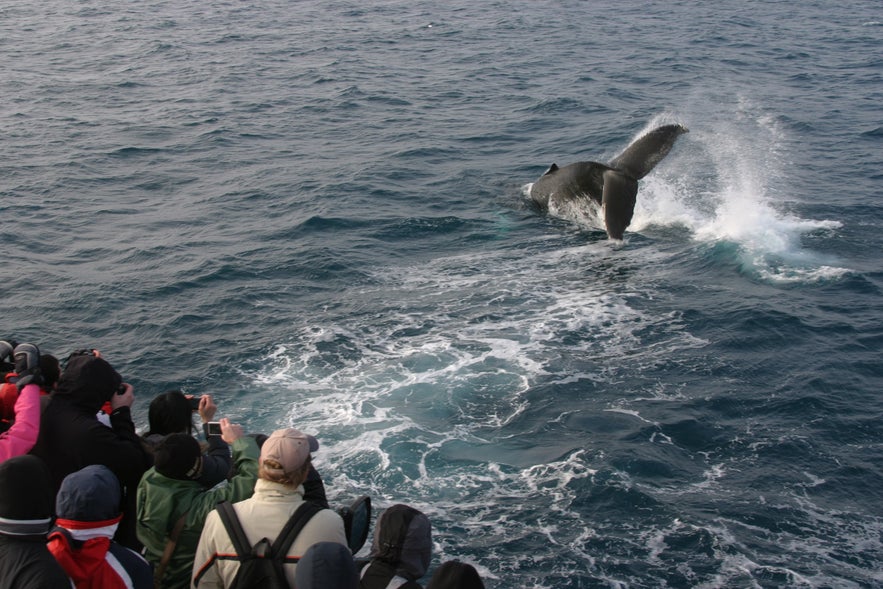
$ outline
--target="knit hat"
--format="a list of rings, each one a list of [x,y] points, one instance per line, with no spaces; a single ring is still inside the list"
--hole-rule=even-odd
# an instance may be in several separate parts
[[[166,436],[156,448],[154,456],[154,465],[156,472],[172,479],[185,480],[194,480],[199,477],[202,469],[201,449],[197,440],[188,434],[177,433]]]
[[[303,433],[293,428],[275,430],[266,440],[261,447],[260,462],[266,472],[271,475],[282,476],[293,473],[304,465],[312,452],[318,450],[319,444],[315,437]],[[267,460],[272,460],[280,464],[282,468],[269,468],[263,463]]]
[[[115,474],[105,465],[90,465],[65,477],[56,497],[56,514],[59,519],[81,522],[105,522],[119,519],[121,515],[121,486]]]
[[[53,490],[48,468],[42,460],[32,455],[20,455],[0,463],[0,534],[7,536],[45,536],[49,531],[53,509]]]

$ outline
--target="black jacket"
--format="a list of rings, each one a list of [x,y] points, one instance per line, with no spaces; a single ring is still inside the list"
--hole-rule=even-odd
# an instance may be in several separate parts
[[[0,589],[27,588],[41,589],[45,588],[70,587],[70,582],[66,574],[47,548],[46,541],[51,521],[54,495],[50,487],[48,468],[35,456],[23,455],[14,457],[0,463]]]
[[[54,589],[70,587],[70,580],[56,560],[48,550],[45,537],[24,539],[8,537],[0,535],[0,589]]]
[[[117,408],[110,416],[111,428],[98,421],[96,415],[103,404],[111,398],[123,380],[105,360],[91,356],[79,356],[71,359],[42,415],[38,440],[31,453],[43,459],[49,468],[55,493],[65,476],[86,466],[96,464],[107,466],[119,479],[124,489],[123,516],[115,538],[120,543],[137,551],[141,548],[135,534],[136,489],[142,475],[153,463],[136,433],[129,407]]]

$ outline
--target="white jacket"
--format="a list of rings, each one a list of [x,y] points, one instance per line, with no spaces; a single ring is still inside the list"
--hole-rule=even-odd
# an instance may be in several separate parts
[[[251,546],[266,537],[272,543],[296,509],[304,503],[302,486],[294,488],[262,479],[257,479],[254,495],[249,499],[233,504]],[[238,560],[223,557],[235,555],[234,547],[216,510],[208,514],[195,554],[192,587],[201,589],[230,587],[239,567]],[[343,519],[331,509],[324,509],[313,516],[302,530],[290,548],[288,555],[299,557],[311,546],[318,542],[329,541],[347,545]],[[289,585],[294,586],[296,564],[285,564],[285,570]]]

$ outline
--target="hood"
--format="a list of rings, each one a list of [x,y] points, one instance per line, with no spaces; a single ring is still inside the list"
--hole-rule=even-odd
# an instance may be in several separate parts
[[[116,392],[122,383],[122,378],[110,365],[106,360],[89,355],[80,355],[70,359],[58,382],[56,394],[69,396],[74,403],[93,413],[97,412]]]
[[[121,514],[120,502],[122,493],[119,481],[110,469],[102,465],[90,465],[65,477],[56,496],[56,514],[59,519],[59,525],[64,525],[61,521],[78,522],[80,527],[92,527],[105,525],[118,520]]]
[[[404,504],[396,504],[385,510],[377,522],[372,546],[371,557],[382,561],[392,566],[398,576],[415,581],[425,575],[430,563],[432,547],[431,532],[431,525],[427,516],[418,510]]]
[[[303,555],[298,562],[295,572],[295,586],[299,589],[357,589],[359,585],[359,580],[352,554],[346,546],[335,542],[320,542],[311,546]]]

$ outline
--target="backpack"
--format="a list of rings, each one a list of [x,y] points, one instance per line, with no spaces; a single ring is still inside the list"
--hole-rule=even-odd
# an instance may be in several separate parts
[[[271,589],[290,589],[283,567],[289,549],[301,530],[313,516],[323,508],[313,503],[306,502],[299,507],[288,521],[272,544],[264,537],[253,546],[249,546],[248,539],[230,502],[225,501],[218,504],[217,510],[230,538],[234,545],[240,566],[229,589],[246,589],[250,588]]]

